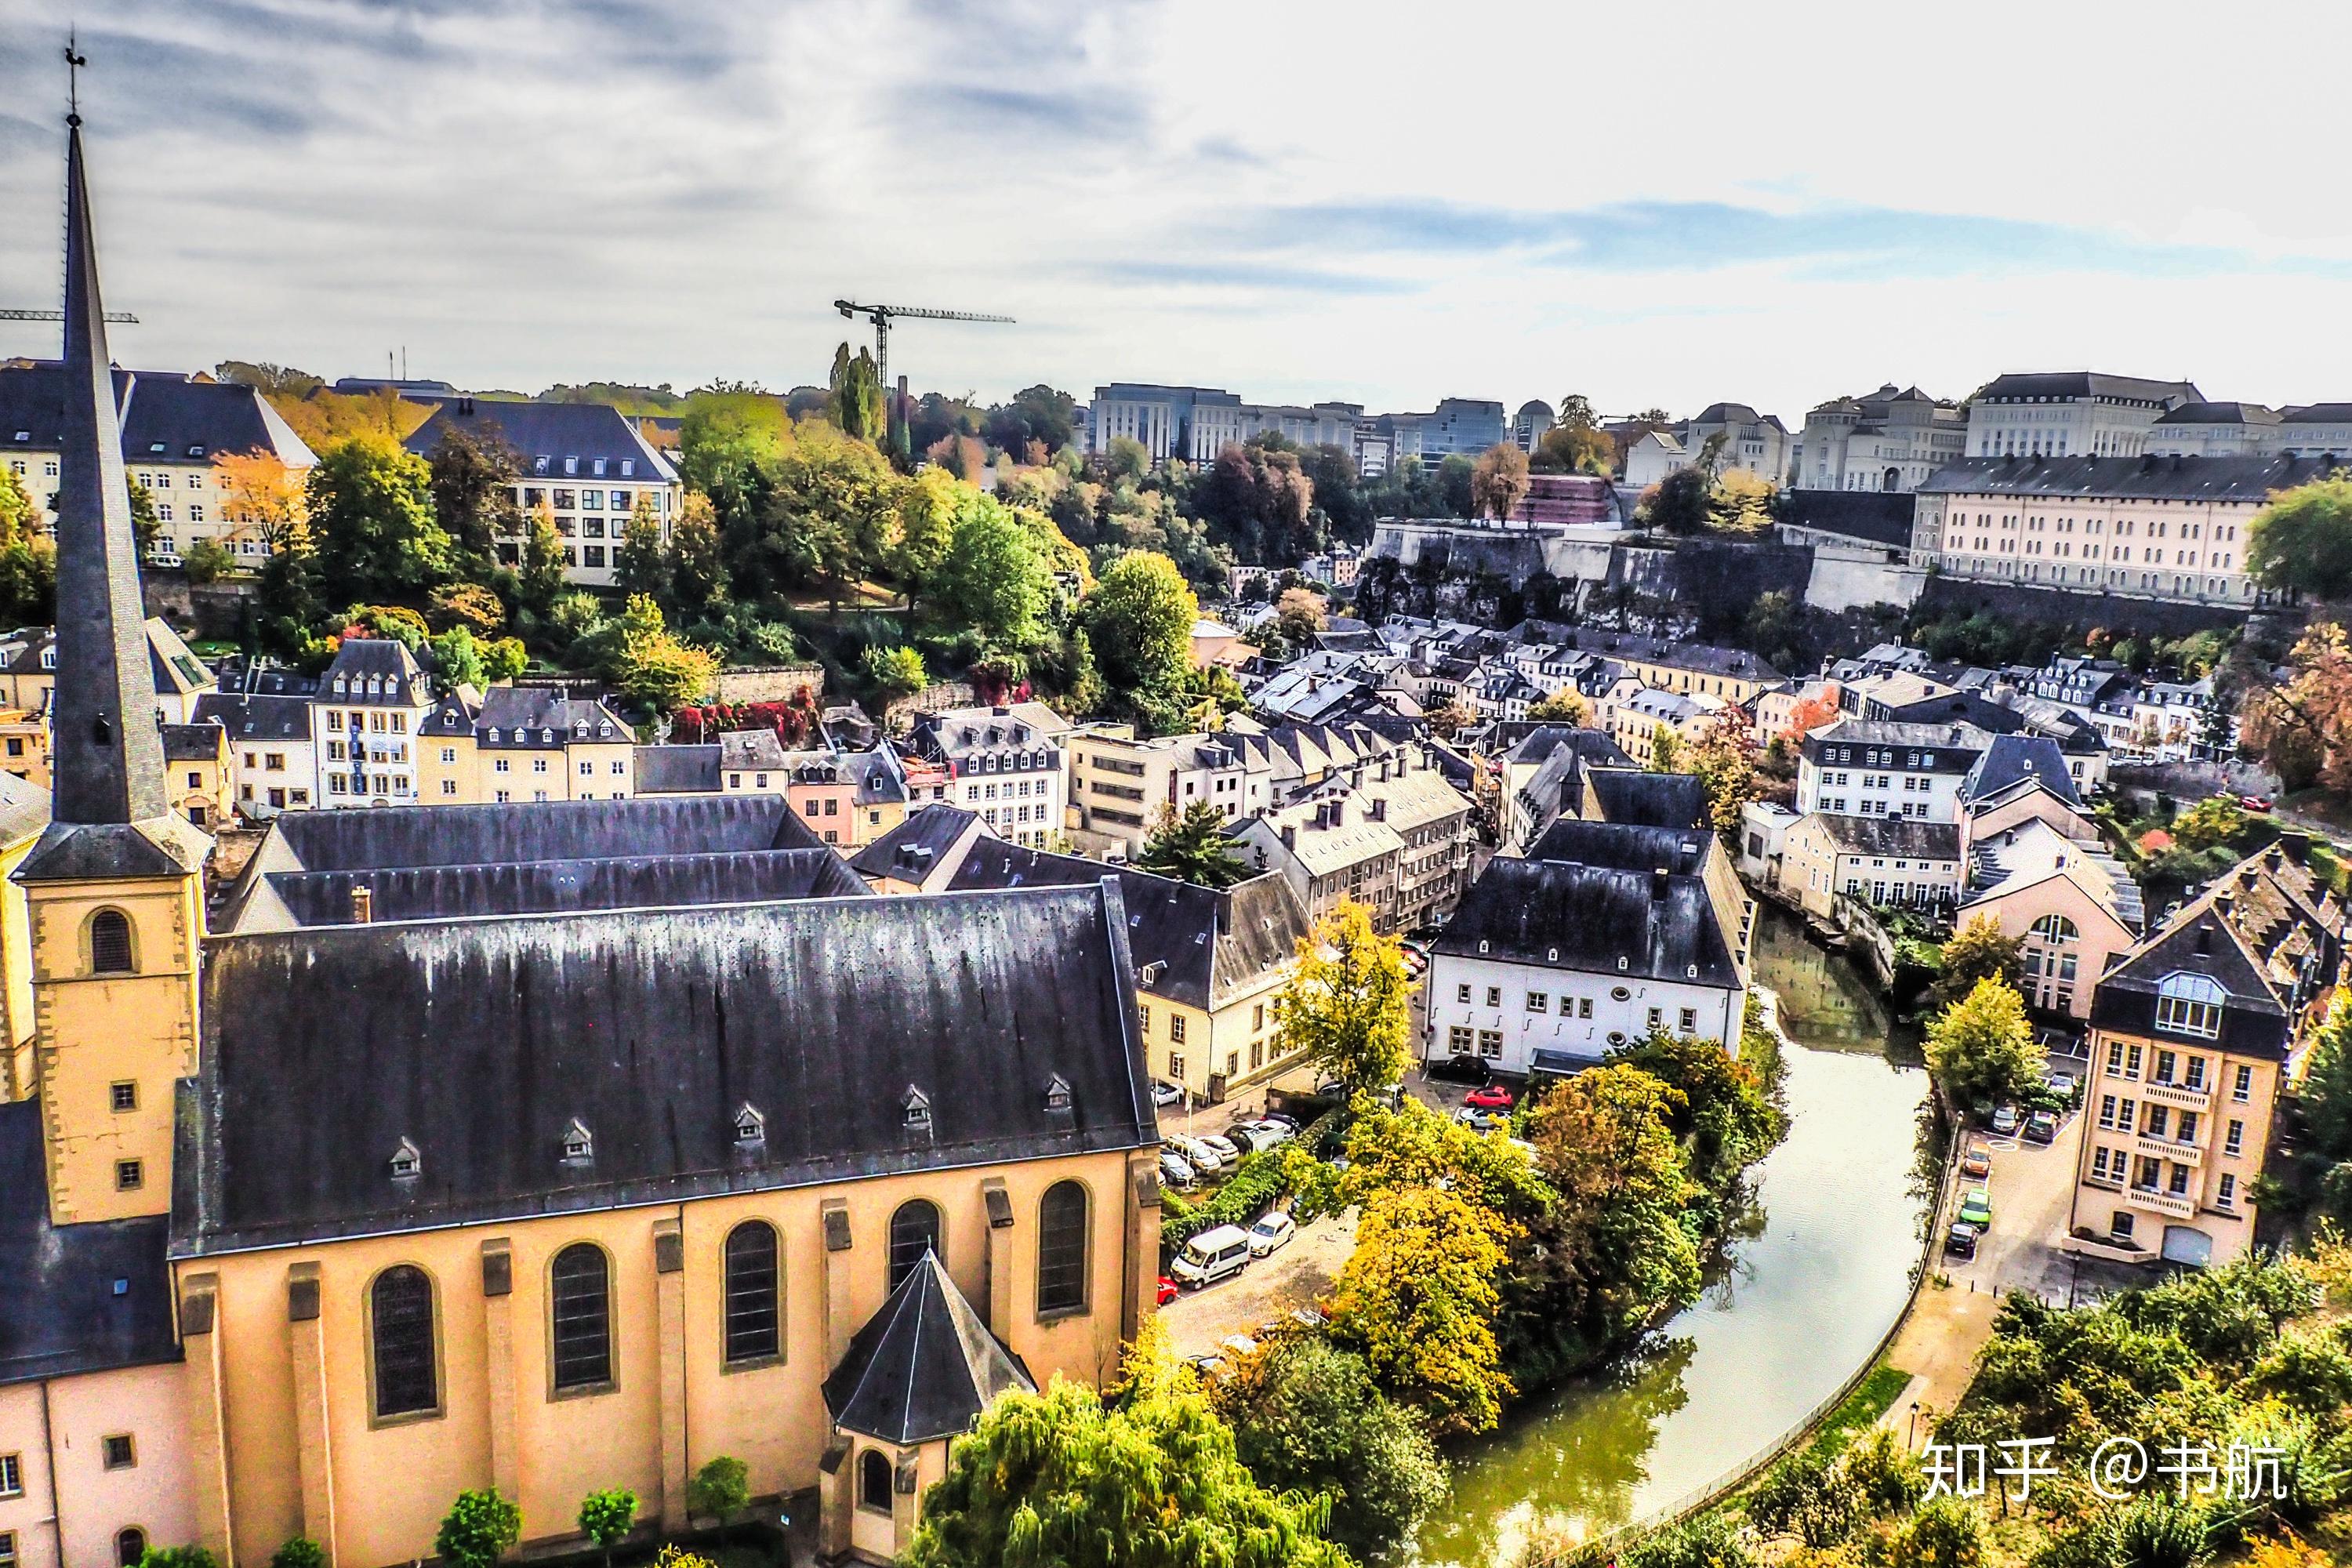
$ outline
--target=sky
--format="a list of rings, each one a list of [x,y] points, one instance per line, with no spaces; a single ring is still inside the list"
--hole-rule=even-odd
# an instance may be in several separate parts
[[[229,357],[374,375],[404,347],[409,374],[478,389],[585,382],[821,382],[836,342],[869,339],[830,308],[837,298],[1013,315],[1014,326],[908,322],[894,331],[892,365],[916,386],[996,399],[1041,379],[1080,396],[1113,379],[1223,386],[1256,401],[1339,399],[1399,412],[1451,395],[1520,402],[1581,392],[1606,413],[1742,400],[1797,425],[1814,403],[1891,381],[1958,399],[2001,371],[2080,368],[2196,380],[2208,397],[2283,404],[2352,398],[2352,219],[2339,195],[2341,63],[2352,43],[2352,6],[1979,0],[1967,6],[1275,4],[881,0],[16,0],[0,10],[0,306],[54,306],[60,288],[64,30],[80,29],[83,110],[108,302],[142,317],[113,339],[127,365],[195,370]],[[54,324],[0,323],[0,354],[56,353]]]

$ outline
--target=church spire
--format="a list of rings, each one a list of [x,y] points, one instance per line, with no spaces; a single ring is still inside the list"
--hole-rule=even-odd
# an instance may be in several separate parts
[[[115,391],[100,286],[79,112],[68,116],[66,297],[64,302],[64,415],[58,496],[57,661],[52,722],[54,820],[61,824],[125,824],[163,816],[169,811],[154,687],[146,637]]]

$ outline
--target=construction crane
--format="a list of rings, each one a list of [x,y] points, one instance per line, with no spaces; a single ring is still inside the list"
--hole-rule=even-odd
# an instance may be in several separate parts
[[[1009,316],[874,304],[863,304],[838,299],[833,304],[844,319],[852,319],[863,313],[873,323],[876,333],[877,382],[888,392],[887,342],[890,324],[894,319],[926,320],[989,323],[1013,324],[1014,319]]]
[[[0,309],[0,321],[62,321],[65,313],[59,310]],[[108,323],[139,324],[139,319],[132,313],[110,311],[105,313],[103,318]]]

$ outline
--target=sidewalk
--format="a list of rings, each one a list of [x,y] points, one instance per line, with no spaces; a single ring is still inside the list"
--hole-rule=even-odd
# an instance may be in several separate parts
[[[1924,1442],[1929,1412],[1948,1413],[1958,1403],[1973,1374],[1978,1355],[1991,1336],[1991,1326],[2000,1300],[1997,1293],[1981,1289],[1971,1290],[1967,1280],[1958,1280],[1948,1289],[1930,1282],[1924,1286],[1885,1357],[1888,1363],[1913,1373],[1912,1381],[1880,1419],[1880,1425]],[[1916,1404],[1922,1415],[1914,1435],[1910,1411]]]

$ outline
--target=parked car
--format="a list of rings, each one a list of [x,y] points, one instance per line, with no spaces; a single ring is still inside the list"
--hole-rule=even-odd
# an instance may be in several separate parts
[[[1195,1134],[1195,1138],[1214,1152],[1223,1166],[1238,1163],[1244,1151],[1228,1138],[1220,1134]]]
[[[1238,1124],[1228,1130],[1227,1137],[1253,1152],[1258,1152],[1279,1146],[1296,1135],[1291,1128],[1273,1121],[1260,1120]]]
[[[2272,811],[2273,804],[2269,797],[2253,795],[2244,795],[2240,797],[2240,805],[2246,811],[2258,814],[2266,814]]]
[[[1476,1132],[1486,1133],[1507,1126],[1507,1117],[1499,1112],[1483,1108],[1465,1105],[1455,1112],[1454,1120],[1472,1128]]]
[[[2051,1071],[2045,1077],[2045,1086],[2051,1093],[2071,1103],[2078,1087],[2078,1081],[2073,1073],[2065,1071]]]
[[[1165,1306],[1179,1294],[1179,1285],[1167,1275],[1160,1275],[1157,1277],[1156,1296],[1156,1305]]]
[[[1152,1096],[1155,1106],[1162,1108],[1181,1104],[1185,1098],[1185,1091],[1179,1086],[1162,1079],[1154,1079],[1152,1086]]]
[[[1249,1230],[1249,1248],[1253,1257],[1264,1258],[1286,1244],[1296,1233],[1296,1225],[1288,1214],[1276,1211],[1269,1213],[1260,1218]]]
[[[1944,1252],[1948,1256],[1963,1258],[1972,1258],[1976,1254],[1980,1232],[1976,1226],[1964,1221],[1956,1221],[1949,1226],[1944,1244]]]
[[[1473,1090],[1465,1099],[1465,1104],[1469,1106],[1503,1110],[1510,1110],[1516,1105],[1516,1096],[1510,1089],[1499,1083],[1491,1083]]]
[[[1242,1271],[1253,1260],[1248,1233],[1234,1226],[1220,1226],[1197,1235],[1186,1243],[1171,1264],[1170,1274],[1183,1286],[1197,1289]]]
[[[1989,1193],[1984,1187],[1969,1188],[1964,1194],[1958,1214],[1958,1219],[1976,1227],[1980,1232],[1990,1228],[1992,1219],[1992,1211]]]
[[[1391,1109],[1398,1105],[1402,1094],[1402,1085],[1400,1081],[1370,1091],[1374,1100]],[[1332,1100],[1346,1100],[1347,1094],[1346,1086],[1338,1080],[1327,1080],[1318,1085],[1315,1092],[1317,1099]]]
[[[2021,1120],[2019,1109],[2013,1102],[2004,1102],[1994,1109],[1990,1121],[1991,1130],[1998,1134],[2005,1136],[2014,1135],[2018,1131]]]
[[[1191,1164],[1198,1174],[1206,1175],[1216,1173],[1223,1169],[1224,1163],[1213,1149],[1202,1141],[1187,1135],[1171,1133],[1164,1136],[1162,1142],[1163,1151],[1172,1151]]]
[[[1962,1173],[1967,1176],[1981,1178],[1989,1176],[1990,1169],[1990,1150],[1983,1143],[1971,1143],[1966,1151],[1961,1164]]]
[[[1261,1120],[1286,1128],[1294,1134],[1301,1130],[1302,1125],[1296,1118],[1282,1112],[1267,1111]]]
[[[1197,1173],[1193,1166],[1178,1152],[1163,1147],[1160,1154],[1160,1174],[1162,1184],[1179,1191],[1191,1190],[1197,1183]]]
[[[2047,1145],[2054,1142],[2058,1127],[2057,1116],[2049,1110],[2036,1110],[2026,1120],[2022,1135],[2027,1142]]]
[[[1429,1078],[1484,1086],[1490,1081],[1491,1070],[1486,1059],[1474,1054],[1457,1053],[1442,1058],[1433,1059],[1425,1065],[1424,1073]]]

